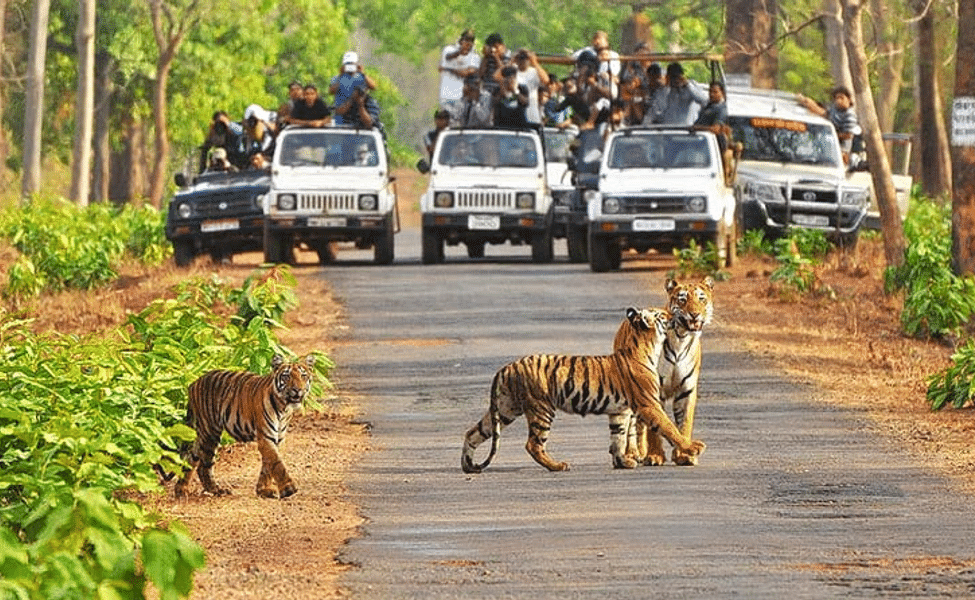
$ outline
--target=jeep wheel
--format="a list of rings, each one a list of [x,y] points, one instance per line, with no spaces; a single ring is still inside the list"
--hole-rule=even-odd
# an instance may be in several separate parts
[[[621,259],[621,250],[613,238],[597,236],[590,232],[588,236],[588,255],[590,268],[594,272],[605,272],[619,267]]]
[[[291,241],[290,236],[268,232],[265,232],[264,243],[264,259],[266,263],[293,263],[293,260],[287,260],[290,255],[293,259],[292,248],[293,244]]]
[[[374,262],[379,265],[388,265],[392,263],[394,259],[394,233],[391,220],[390,219],[383,233],[375,240],[374,247]]]
[[[478,242],[469,242],[471,241],[465,243],[467,250],[468,257],[472,259],[477,259],[485,257],[485,242],[482,241]]]
[[[423,228],[422,233],[422,255],[421,260],[423,264],[437,264],[444,262],[444,241],[437,233],[427,228]]]
[[[326,240],[327,241],[318,242],[313,248],[318,256],[319,264],[326,265],[334,263],[336,258],[335,244]]]
[[[192,241],[181,239],[173,241],[174,258],[175,264],[179,267],[186,267],[190,265],[195,257],[195,253]]]
[[[539,231],[533,232],[531,241],[532,251],[532,261],[536,263],[548,263],[552,261],[554,256],[553,241],[553,237],[550,229],[547,228],[543,231]]]
[[[580,263],[587,262],[588,258],[587,239],[587,230],[585,226],[577,226],[569,224],[567,228],[566,240],[567,244],[569,261],[572,263]]]

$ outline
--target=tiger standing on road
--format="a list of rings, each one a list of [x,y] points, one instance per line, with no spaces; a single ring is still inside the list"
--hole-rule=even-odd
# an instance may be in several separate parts
[[[552,471],[568,470],[568,463],[556,461],[544,450],[556,409],[573,414],[608,414],[610,418],[611,452],[615,468],[634,468],[638,461],[626,455],[628,428],[631,412],[637,412],[643,420],[688,456],[697,456],[706,448],[703,442],[690,440],[680,432],[662,409],[659,396],[659,378],[656,368],[670,315],[662,310],[629,308],[616,336],[618,345],[610,356],[535,355],[524,357],[501,368],[493,379],[489,410],[465,435],[461,465],[464,472],[477,474],[489,465],[497,451],[502,429],[524,414],[528,422],[528,438],[526,449],[536,462]],[[475,449],[487,439],[492,441],[490,453],[482,464],[474,463]]]
[[[197,431],[197,439],[180,453],[190,465],[175,486],[176,497],[185,496],[185,488],[194,470],[198,470],[198,475],[205,492],[214,495],[229,495],[231,490],[217,486],[211,475],[215,453],[224,429],[238,442],[256,441],[263,461],[255,492],[260,496],[272,498],[278,493],[281,499],[293,495],[297,490],[278,453],[278,446],[284,439],[293,413],[301,404],[311,388],[312,370],[315,360],[314,355],[309,355],[300,361],[285,363],[282,356],[276,354],[272,360],[272,373],[262,376],[243,371],[216,370],[206,373],[190,385],[186,423]]]
[[[668,307],[671,317],[659,360],[655,365],[660,375],[660,399],[662,407],[671,402],[675,421],[682,435],[689,439],[692,435],[697,399],[702,356],[701,334],[705,325],[709,324],[713,315],[713,281],[709,276],[700,282],[692,284],[679,284],[675,279],[668,279],[665,286],[668,294]],[[647,465],[663,465],[666,461],[661,436],[651,430],[639,419],[634,418],[630,426],[629,440],[636,439],[636,448],[628,452]],[[698,456],[687,453],[675,446],[672,453],[672,461],[677,465],[692,466],[698,464]],[[614,349],[622,346],[626,341],[618,336],[614,343]]]

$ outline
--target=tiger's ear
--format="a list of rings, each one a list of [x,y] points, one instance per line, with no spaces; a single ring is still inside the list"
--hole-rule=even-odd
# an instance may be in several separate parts
[[[677,281],[672,278],[668,278],[665,284],[665,288],[667,293],[669,294],[679,285]]]
[[[633,307],[628,307],[625,313],[627,319],[632,326],[636,327],[639,321],[642,321],[642,317],[641,312],[637,309]]]
[[[707,277],[705,277],[705,278],[702,282],[708,289],[713,290],[714,282],[714,280],[709,276]]]
[[[280,367],[284,362],[283,356],[279,354],[275,354],[272,360],[272,369],[276,369]]]
[[[314,354],[310,354],[305,357],[304,361],[308,367],[313,367],[315,363],[316,358]]]

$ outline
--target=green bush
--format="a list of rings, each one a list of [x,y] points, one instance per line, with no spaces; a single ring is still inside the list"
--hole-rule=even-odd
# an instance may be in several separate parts
[[[932,375],[928,381],[927,398],[932,410],[939,410],[949,404],[956,408],[961,408],[967,403],[975,403],[975,341],[970,340],[956,351],[951,358],[953,364],[943,371]]]
[[[155,464],[170,472],[181,466],[180,456],[168,450],[195,434],[181,422],[185,411],[187,385],[206,371],[217,368],[238,368],[267,373],[274,353],[293,354],[279,344],[270,319],[254,318],[246,321],[229,315],[243,311],[243,304],[223,306],[231,299],[243,300],[256,315],[279,315],[289,273],[285,266],[256,275],[248,289],[230,290],[211,279],[186,282],[173,300],[159,299],[109,334],[82,337],[52,333],[41,335],[32,332],[27,321],[0,310],[0,570],[0,597],[36,599],[61,598],[144,598],[146,581],[151,581],[163,599],[185,597],[191,589],[193,573],[203,566],[203,553],[178,523],[167,523],[130,499],[131,493],[159,491]],[[332,365],[325,356],[317,356],[315,395],[320,395]],[[270,307],[255,303],[255,299],[271,299]]]
[[[3,288],[3,296],[18,302],[29,299],[45,291],[55,292],[70,289],[88,290],[117,280],[119,265],[125,260],[137,260],[148,265],[158,265],[170,255],[171,249],[165,238],[163,216],[152,207],[136,208],[126,206],[120,209],[108,204],[94,204],[82,209],[68,202],[52,200],[38,200],[0,213],[0,235],[8,240],[21,254],[16,269],[11,271]]]
[[[722,270],[715,265],[723,264],[719,257],[718,250],[713,242],[707,242],[702,248],[694,239],[690,239],[686,248],[674,248],[673,253],[677,261],[677,265],[672,275],[676,277],[684,277],[692,275],[710,276],[717,281],[726,280],[730,277],[730,273]]]
[[[926,200],[912,200],[905,224],[905,235],[907,243],[903,265],[885,270],[885,288],[888,293],[902,289],[906,292],[901,317],[901,326],[904,332],[914,337],[942,337],[948,335],[960,335],[975,311],[975,280],[971,276],[957,277],[951,267],[951,208]]]

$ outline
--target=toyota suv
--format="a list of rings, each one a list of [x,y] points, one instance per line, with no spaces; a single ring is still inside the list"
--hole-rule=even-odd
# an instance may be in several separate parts
[[[725,178],[721,152],[715,135],[709,131],[699,131],[687,127],[660,126],[647,128],[628,128],[613,132],[607,139],[599,168],[597,188],[586,191],[588,215],[588,257],[591,271],[601,272],[619,268],[623,249],[645,252],[650,249],[669,251],[685,245],[693,240],[703,247],[710,242],[715,246],[720,267],[730,265],[734,258],[735,230],[735,204],[733,191]]]
[[[394,259],[394,235],[399,229],[395,190],[384,139],[378,130],[340,127],[318,128],[288,127],[278,135],[272,166],[271,186],[265,201],[264,253],[266,262],[294,262],[294,248],[303,245],[318,254],[320,262],[327,263],[334,259],[333,243],[352,242],[360,249],[374,248],[374,261],[378,264],[390,264]]]
[[[422,229],[422,263],[429,264],[444,262],[444,246],[465,244],[469,258],[483,258],[486,244],[530,244],[532,261],[549,262],[553,259],[552,200],[548,185],[544,148],[538,131],[533,129],[485,129],[447,129],[439,134],[431,163],[420,161],[419,169],[430,174],[429,187],[421,197]]]
[[[791,227],[798,227],[823,230],[831,240],[841,245],[854,245],[867,213],[870,194],[868,187],[850,181],[842,157],[837,134],[831,122],[812,113],[798,103],[797,96],[785,92],[730,89],[727,98],[729,121],[734,141],[743,145],[735,185],[740,212],[740,225],[743,230],[758,229],[776,237]]]

